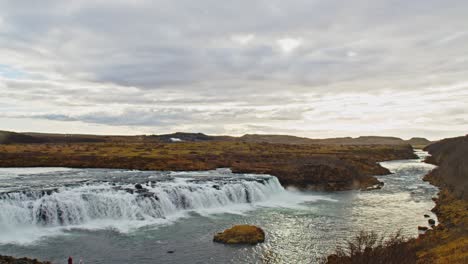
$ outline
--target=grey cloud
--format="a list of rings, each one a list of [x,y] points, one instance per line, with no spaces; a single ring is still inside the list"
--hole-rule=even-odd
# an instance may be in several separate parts
[[[465,5],[462,1],[445,2],[441,1],[422,2],[390,1],[299,1],[288,2],[272,1],[222,3],[210,1],[193,3],[188,1],[176,2],[103,2],[85,1],[70,7],[55,1],[44,1],[37,12],[30,7],[12,3],[4,5],[6,23],[12,24],[17,37],[7,40],[22,42],[25,35],[28,42],[55,53],[60,58],[71,61],[55,69],[59,71],[79,74],[88,73],[91,80],[112,82],[117,84],[152,88],[198,82],[209,79],[213,81],[243,74],[257,79],[300,80],[310,84],[329,83],[329,79],[319,80],[325,75],[334,75],[334,79],[358,77],[369,74],[385,74],[390,70],[399,71],[408,63],[388,63],[383,58],[397,49],[405,55],[417,50],[418,41],[433,41],[440,36],[424,30],[434,23],[447,34],[451,33],[451,24],[438,24],[444,17],[456,22],[453,16],[460,15],[460,8],[453,8],[454,5]],[[272,49],[276,39],[287,36],[303,38],[305,43],[294,55],[284,59]],[[243,49],[235,48],[223,42],[236,32],[253,32],[259,40],[250,47]],[[339,49],[323,49],[344,42],[353,42],[369,38],[368,45],[363,44],[356,46],[357,57],[354,62],[346,59],[346,46]],[[314,56],[305,56],[308,51],[325,50],[325,54]],[[440,15],[434,16],[428,13],[436,8]],[[447,52],[433,47],[433,51],[443,54]],[[415,37],[409,36],[415,32],[419,33]]]
[[[248,131],[258,125],[266,131],[283,131],[280,121],[292,125],[316,119],[331,123],[336,122],[361,124],[363,118],[379,120],[356,94],[367,96],[393,91],[395,98],[373,97],[382,113],[381,118],[390,118],[394,111],[412,113],[413,117],[403,117],[404,121],[431,116],[417,102],[397,103],[409,96],[421,97],[422,103],[431,103],[434,118],[441,121],[452,113],[440,109],[454,102],[467,102],[467,96],[461,89],[445,92],[442,96],[428,97],[431,87],[465,82],[468,73],[466,15],[468,2],[460,0],[405,1],[401,0],[372,0],[256,1],[124,1],[67,1],[48,0],[44,1],[4,1],[0,3],[0,54],[3,63],[24,73],[21,78],[0,75],[0,103],[16,102],[8,107],[9,115],[24,116],[48,120],[116,125],[157,126],[172,129],[181,124],[188,128],[200,127],[209,131]],[[455,119],[446,118],[444,124],[458,131],[466,117],[466,108],[459,106]],[[277,41],[285,38],[297,39],[301,45],[288,52],[282,51]],[[232,41],[232,35],[251,34],[253,39],[243,44]],[[298,128],[290,128],[290,133],[306,133]],[[345,111],[354,106],[358,109],[353,114]],[[414,92],[409,95],[403,93],[408,90]],[[328,130],[317,128],[316,132]]]

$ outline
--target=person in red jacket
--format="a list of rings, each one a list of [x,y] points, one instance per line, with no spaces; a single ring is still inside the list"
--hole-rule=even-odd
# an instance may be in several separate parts
[[[73,264],[73,261],[71,256],[69,256],[68,260],[68,264]]]

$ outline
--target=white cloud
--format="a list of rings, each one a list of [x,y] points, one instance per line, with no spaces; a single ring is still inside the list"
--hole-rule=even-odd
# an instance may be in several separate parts
[[[277,42],[278,45],[283,52],[287,53],[291,52],[297,48],[302,45],[302,39],[298,38],[291,38],[287,37],[287,38],[278,39]]]
[[[464,31],[460,31],[458,32],[457,32],[450,34],[449,35],[444,37],[438,41],[438,44],[445,44],[450,42],[453,41],[457,40],[466,36],[468,36],[468,32]]]
[[[253,39],[254,40],[255,35],[253,34],[236,34],[238,35],[233,35],[231,36],[231,40],[237,43],[242,45],[246,45],[250,43]]]
[[[357,56],[357,53],[352,51],[349,51],[345,54],[349,57],[353,57]]]

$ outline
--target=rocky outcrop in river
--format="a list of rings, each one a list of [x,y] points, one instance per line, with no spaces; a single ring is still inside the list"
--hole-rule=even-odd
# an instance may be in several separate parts
[[[216,242],[228,244],[255,244],[264,242],[265,238],[265,234],[263,230],[257,226],[249,225],[236,225],[222,232],[218,233],[214,236],[213,241]]]

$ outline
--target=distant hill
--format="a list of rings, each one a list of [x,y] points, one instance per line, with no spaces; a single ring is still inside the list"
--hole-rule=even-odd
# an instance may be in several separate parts
[[[7,131],[0,131],[0,144],[22,143],[42,143],[46,142],[43,139],[32,136],[27,135],[20,133],[11,132]]]
[[[97,135],[75,134],[42,133],[26,132],[22,133],[6,131],[0,131],[0,144],[19,144],[42,143],[87,143],[110,142],[139,142],[143,141],[144,137],[142,136],[107,136]]]
[[[89,143],[103,142],[107,141],[106,136],[91,135],[73,134],[64,134],[42,133],[20,133],[23,135],[37,139],[39,141],[41,141],[37,143],[70,143],[91,142]],[[18,141],[13,143],[28,143],[24,142]]]
[[[231,141],[235,139],[234,137],[226,136],[211,136],[201,133],[191,133],[181,132],[178,132],[170,134],[154,135],[148,136],[145,138],[150,138],[157,141],[164,142],[172,142],[187,141],[191,142],[210,141]]]
[[[25,133],[20,133],[4,131],[0,131],[0,144],[16,144],[39,143],[87,143],[110,142],[124,142],[128,143],[145,142],[150,142],[155,143],[159,142],[163,143],[185,141],[193,142],[210,141],[234,141],[236,138],[228,136],[211,136],[201,133],[192,133],[178,132],[170,134],[154,135],[117,136],[115,135],[97,135],[75,134],[40,133],[27,132]]]
[[[346,137],[340,138],[315,139],[286,135],[277,135],[247,134],[241,137],[223,136],[213,136],[200,133],[196,133],[178,132],[169,134],[153,135],[119,136],[72,134],[34,133],[20,133],[0,131],[0,144],[48,143],[87,143],[110,142],[124,142],[128,143],[141,142],[161,143],[182,142],[226,141],[236,141],[252,143],[290,144],[301,145],[333,144],[334,145],[407,145],[408,142],[396,137],[366,136],[362,136],[357,138]]]
[[[312,139],[308,138],[299,137],[286,135],[269,135],[251,134],[247,134],[245,135],[240,137],[237,139],[244,142],[261,143],[266,143],[287,144],[311,144]]]
[[[285,135],[266,135],[252,134],[248,134],[239,138],[239,140],[247,142],[262,142],[266,143],[287,144],[326,144],[349,145],[404,145],[409,144],[402,139],[395,137],[368,136],[363,136],[356,138],[347,137],[339,138],[315,139]]]
[[[414,137],[405,141],[415,148],[423,148],[432,143],[434,143],[425,138],[418,137]]]

